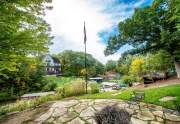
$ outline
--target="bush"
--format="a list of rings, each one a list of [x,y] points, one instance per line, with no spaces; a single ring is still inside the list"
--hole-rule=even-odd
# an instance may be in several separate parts
[[[83,80],[77,79],[79,80],[72,81],[71,83],[64,85],[64,86],[61,92],[62,96],[68,97],[69,96],[75,96],[85,94],[85,82]]]
[[[122,77],[122,82],[128,84],[128,85],[132,85],[132,83],[134,80],[135,79],[131,76],[126,75]]]
[[[15,100],[17,96],[13,95],[12,96],[9,92],[8,94],[8,91],[3,91],[5,92],[0,92],[0,102],[8,101],[13,100]]]
[[[90,83],[90,93],[92,94],[99,93],[99,87],[97,83]]]
[[[180,112],[180,105],[178,101],[173,101],[173,105],[174,103],[175,108],[178,112],[179,114]]]
[[[1,106],[0,109],[0,116],[10,112],[17,111],[21,111],[31,108],[41,105],[41,104],[46,102],[49,101],[61,99],[61,98],[59,94],[57,94],[53,96],[51,95],[44,96],[31,100],[20,100],[15,103],[7,105]]]
[[[54,82],[49,82],[43,87],[43,91],[54,91],[57,86],[58,85]]]

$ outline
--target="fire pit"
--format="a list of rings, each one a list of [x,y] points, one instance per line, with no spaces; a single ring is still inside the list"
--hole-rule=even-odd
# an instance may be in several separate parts
[[[114,106],[108,106],[106,107],[100,111],[96,113],[95,114],[94,120],[95,119],[97,123],[98,124],[130,124],[130,118],[131,118],[129,113],[123,109],[120,109]]]

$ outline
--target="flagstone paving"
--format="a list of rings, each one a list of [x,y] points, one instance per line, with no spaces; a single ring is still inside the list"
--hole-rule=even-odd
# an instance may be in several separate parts
[[[134,124],[180,124],[180,115],[175,111],[163,108],[163,107],[150,104],[142,103],[138,103],[128,102],[120,100],[108,99],[98,99],[94,100],[90,99],[84,100],[67,100],[57,101],[53,104],[52,104],[50,108],[47,112],[33,120],[31,123],[35,123],[42,124],[46,123],[51,124],[96,124],[95,120],[93,119],[95,112],[99,111],[104,108],[104,107],[109,105],[109,106],[113,105],[118,107],[122,109],[126,109],[126,111],[130,113],[131,117],[131,123]]]

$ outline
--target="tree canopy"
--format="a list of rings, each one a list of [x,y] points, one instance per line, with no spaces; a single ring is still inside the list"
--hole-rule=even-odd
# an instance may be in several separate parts
[[[50,27],[45,21],[43,17],[46,9],[52,9],[49,3],[51,3],[51,0],[1,0],[0,3],[0,86],[1,84],[0,90],[5,90],[9,91],[10,89],[14,89],[14,92],[19,93],[31,91],[36,90],[41,90],[46,83],[43,79],[44,74],[44,68],[38,56],[44,53],[48,52],[48,47],[51,43]]]
[[[140,8],[136,8],[134,13],[131,18],[129,18],[124,21],[119,23],[118,27],[119,31],[119,34],[111,37],[108,42],[108,45],[105,51],[104,50],[105,55],[109,55],[114,53],[119,49],[125,45],[127,44],[133,47],[133,49],[128,50],[122,54],[123,57],[129,54],[140,54],[151,53],[156,52],[160,50],[163,50],[169,54],[174,62],[177,74],[180,79],[180,8],[179,0],[154,0],[151,6]]]
[[[115,71],[117,66],[117,61],[109,60],[108,60],[105,66],[107,72],[108,71]]]
[[[46,8],[52,8],[46,4],[44,3],[49,3],[52,1],[50,0],[12,0],[14,1],[6,0],[1,0],[0,3],[0,57],[0,75],[2,75],[8,77],[8,75],[4,73],[5,70],[12,71],[17,71],[17,66],[25,59],[30,55],[37,55],[48,51],[48,46],[50,43],[51,38],[52,38],[49,33],[50,29],[49,25],[45,22],[43,18],[44,12]]]
[[[180,37],[179,24],[180,20],[179,15],[179,9],[180,7],[179,0],[155,0],[152,5],[153,6],[148,7],[140,8],[135,9],[135,11],[131,18],[129,18],[122,22],[120,22],[118,27],[119,29],[119,35],[111,37],[108,43],[108,45],[105,51],[105,55],[113,54],[115,52],[120,48],[125,45],[128,44],[134,47],[134,49],[129,50],[124,53],[124,55],[129,54],[145,53],[150,52],[159,51],[157,50],[162,49],[166,51],[172,56],[173,56],[175,60],[179,60],[180,50]]]
[[[57,56],[59,59],[61,63],[61,66],[63,75],[74,76],[80,76],[85,74],[86,73],[85,70],[85,61],[84,57],[85,57],[83,52],[78,52],[70,50],[66,50],[62,52],[57,55]],[[93,76],[95,76],[99,74],[103,74],[104,72],[104,65],[94,58],[91,56],[93,55],[87,54],[87,71],[88,75]]]

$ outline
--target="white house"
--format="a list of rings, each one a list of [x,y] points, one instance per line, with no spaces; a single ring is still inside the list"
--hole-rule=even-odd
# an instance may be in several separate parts
[[[59,59],[57,59],[57,58],[50,55],[45,55],[43,58],[44,63],[45,61],[45,66],[47,74],[49,75],[53,74],[57,74],[57,75],[61,73],[61,65]]]

